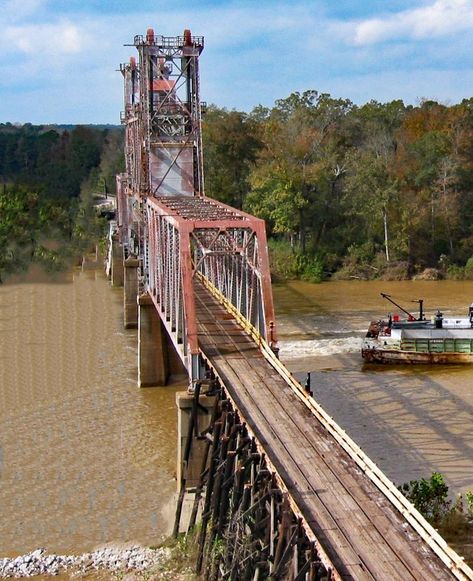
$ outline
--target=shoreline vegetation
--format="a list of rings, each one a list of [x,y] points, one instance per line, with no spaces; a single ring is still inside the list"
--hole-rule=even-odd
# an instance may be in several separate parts
[[[464,558],[466,563],[471,567],[473,566],[473,492],[469,491],[464,494],[458,494],[453,502],[449,497],[449,489],[442,474],[435,472],[428,478],[423,478],[407,482],[397,487],[415,507],[439,533],[454,550]]]
[[[373,100],[361,105],[309,89],[276,101],[272,107],[257,106],[249,113],[209,105],[203,119],[205,194],[258,216],[266,221],[273,274],[276,280],[299,279],[315,282],[326,280],[406,280],[416,278],[427,280],[473,280],[473,97],[450,105],[424,99],[414,106],[395,100],[384,104]],[[29,258],[53,268],[60,258],[41,241],[55,232],[62,246],[94,233],[84,231],[91,225],[90,194],[114,192],[115,174],[124,171],[123,126],[39,126],[4,123],[0,125],[0,195],[15,192],[15,205],[8,195],[0,201],[0,278]]]
[[[328,271],[322,259],[301,253],[286,242],[269,238],[268,242],[270,265],[273,281],[280,282],[291,280],[303,280],[308,282],[317,283],[333,280],[360,280],[364,281],[375,280],[395,281],[414,280],[473,280],[473,258],[469,259],[464,266],[460,265],[449,264],[444,258],[437,267],[424,267],[420,265],[411,265],[406,261],[399,260],[388,263],[382,260],[365,261],[350,257],[346,257],[338,270]]]
[[[109,194],[114,194],[115,174],[123,170],[123,131],[119,128],[97,128],[86,126],[78,126],[69,130],[59,127],[23,125],[18,127],[8,124],[0,124],[0,283],[4,282],[9,276],[26,272],[33,265],[38,265],[47,273],[53,274],[67,270],[79,260],[82,254],[90,249],[104,236],[106,224],[106,212],[97,208],[96,204],[98,197],[107,199]]]

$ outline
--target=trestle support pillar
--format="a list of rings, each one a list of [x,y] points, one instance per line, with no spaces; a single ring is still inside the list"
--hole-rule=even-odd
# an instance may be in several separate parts
[[[148,292],[139,296],[138,301],[138,387],[164,386],[167,382],[169,373],[167,344],[166,339],[166,331],[153,302]]]
[[[112,250],[111,255],[111,282],[112,286],[118,287],[122,287],[124,284],[124,258],[123,247],[120,243],[119,239],[118,234],[114,234],[111,239]]]

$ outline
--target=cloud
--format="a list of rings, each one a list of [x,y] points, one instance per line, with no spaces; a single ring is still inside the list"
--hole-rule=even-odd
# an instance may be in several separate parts
[[[357,45],[368,45],[390,40],[405,39],[412,39],[417,40],[445,36],[450,34],[463,32],[473,28],[473,0],[437,0],[432,4],[402,11],[396,14],[387,15],[382,18],[371,18],[355,24],[352,39],[353,43]]]
[[[85,35],[84,31],[81,32],[78,26],[65,20],[60,22],[49,24],[40,24],[36,25],[32,24],[21,26],[9,26],[4,29],[0,43],[0,47],[4,50],[17,51],[29,55],[40,54],[42,58],[54,56],[58,57],[64,54],[75,54],[80,52],[82,48]]]
[[[45,6],[45,0],[21,0],[19,3],[18,0],[7,0],[3,3],[2,10],[2,16],[1,14],[2,21],[8,21],[13,22],[20,21],[38,14]]]
[[[4,114],[16,120],[39,122],[56,118],[63,121],[117,122],[122,106],[122,79],[115,69],[136,52],[133,46],[122,46],[151,26],[157,34],[173,36],[188,28],[195,34],[204,35],[206,45],[201,61],[202,99],[223,106],[249,110],[259,103],[269,105],[293,92],[312,88],[356,100],[403,98],[409,100],[431,94],[427,84],[444,81],[442,98],[462,98],[470,85],[460,83],[473,68],[467,34],[455,33],[473,27],[473,0],[394,0],[386,4],[379,0],[365,0],[362,11],[354,8],[362,2],[339,1],[351,10],[336,8],[327,0],[247,0],[194,2],[179,0],[173,5],[155,0],[137,5],[128,0],[104,3],[99,0],[7,0],[3,0],[8,10],[0,12],[0,50],[4,58],[0,64],[0,74],[3,80],[0,92]],[[390,13],[380,12],[379,5],[389,5]],[[437,78],[433,69],[440,69],[445,72]],[[112,8],[120,2],[121,10]]]

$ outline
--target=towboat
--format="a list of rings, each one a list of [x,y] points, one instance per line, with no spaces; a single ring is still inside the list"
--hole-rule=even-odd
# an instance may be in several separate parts
[[[425,318],[423,307],[423,300],[414,301],[419,303],[419,315],[416,317],[399,305],[386,293],[380,294],[401,310],[407,318],[402,318],[398,313],[390,314],[387,320],[371,321],[367,333],[363,341],[361,353],[366,362],[417,364],[423,363],[432,364],[450,364],[473,363],[473,304],[469,306],[467,317],[444,317],[439,310],[429,321]]]

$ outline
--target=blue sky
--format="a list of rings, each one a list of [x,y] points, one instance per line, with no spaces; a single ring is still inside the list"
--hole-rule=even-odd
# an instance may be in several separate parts
[[[260,0],[256,1],[193,0],[0,0],[0,122],[65,123],[118,123],[122,102],[122,76],[116,71],[120,62],[127,61],[135,49],[123,45],[132,42],[135,34],[144,34],[152,26],[157,34],[178,35],[187,27],[196,35],[205,35],[205,49],[201,57],[202,100],[221,106],[249,111],[258,104],[269,105],[295,91],[314,89],[361,104],[372,99],[384,102],[399,98],[414,104],[421,98],[435,99],[449,104],[473,95],[473,50],[470,45],[473,28],[473,0]]]

